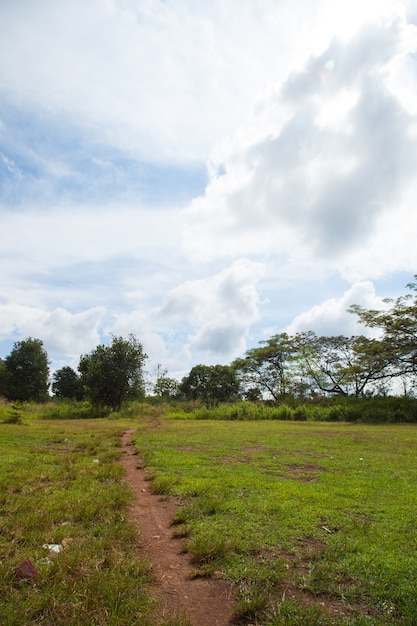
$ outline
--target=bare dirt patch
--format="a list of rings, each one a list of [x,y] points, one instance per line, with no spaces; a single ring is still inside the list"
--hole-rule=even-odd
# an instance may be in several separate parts
[[[304,482],[310,482],[316,479],[317,475],[321,472],[327,471],[326,468],[320,467],[316,465],[308,463],[301,464],[294,464],[290,465],[286,468],[287,476],[283,475],[282,478],[292,478]]]
[[[133,429],[124,433],[122,440],[123,460],[126,471],[126,479],[135,496],[130,512],[130,518],[137,528],[143,545],[142,552],[153,564],[156,582],[153,592],[158,605],[157,618],[160,624],[172,620],[181,620],[193,626],[227,626],[233,623],[233,608],[237,592],[231,583],[221,579],[193,578],[193,569],[190,555],[184,553],[184,545],[181,540],[175,537],[171,525],[176,509],[176,504],[173,498],[162,498],[150,492],[146,474],[132,442]]]

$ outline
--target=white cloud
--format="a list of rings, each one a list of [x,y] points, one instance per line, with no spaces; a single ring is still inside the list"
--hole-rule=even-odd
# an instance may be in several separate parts
[[[81,128],[90,141],[111,144],[148,160],[170,159],[205,160],[209,146],[229,132],[230,128],[248,112],[255,92],[266,85],[272,74],[281,76],[280,61],[284,43],[297,57],[300,44],[313,39],[314,29],[298,18],[304,13],[315,22],[314,3],[309,1],[300,9],[265,0],[261,2],[214,2],[197,5],[186,0],[158,2],[74,0],[69,4],[46,0],[40,0],[35,4],[21,0],[18,6],[3,4],[0,10],[3,61],[0,65],[1,83],[6,94],[15,101],[32,106],[49,116],[52,122],[60,121]],[[288,32],[297,27],[299,39],[290,38]]]
[[[321,336],[334,336],[343,335],[348,336],[359,335],[374,336],[375,332],[359,324],[357,316],[351,314],[347,311],[350,306],[354,304],[361,306],[367,309],[382,309],[386,306],[381,298],[376,294],[374,286],[369,280],[353,284],[340,298],[333,298],[314,306],[309,310],[295,317],[286,330],[291,334],[310,330]]]
[[[66,356],[85,351],[114,334],[135,333],[152,359],[183,375],[196,362],[226,362],[264,336],[267,328],[279,333],[297,313],[291,328],[314,325],[326,332],[352,332],[353,317],[343,312],[352,301],[365,305],[378,299],[369,280],[378,278],[382,290],[384,278],[417,271],[414,163],[417,159],[417,103],[415,1],[395,6],[392,0],[308,0],[299,4],[285,0],[237,0],[197,3],[190,0],[97,0],[62,3],[51,0],[0,2],[0,32],[3,54],[0,60],[0,155],[2,243],[0,257],[2,337],[38,336]],[[353,284],[340,299],[328,296],[345,288]],[[210,178],[205,191],[204,163]]]
[[[229,134],[247,115],[253,104],[254,94],[268,87],[271,81],[283,79],[290,68],[297,67],[310,52],[318,54],[334,34],[351,35],[362,21],[393,6],[394,1],[350,0],[336,3],[332,0],[306,0],[301,5],[273,0],[214,0],[208,3],[197,3],[186,0],[167,0],[163,2],[146,2],[135,0],[76,0],[66,3],[49,0],[19,0],[19,3],[3,3],[0,7],[0,34],[3,54],[0,63],[0,81],[4,101],[16,105],[32,118],[43,116],[52,127],[65,125],[68,131],[82,133],[84,146],[107,144],[147,161],[205,161],[210,148]]]
[[[360,272],[366,276],[375,269],[375,260],[367,263],[366,254],[359,253],[370,244],[386,215],[394,219],[400,202],[402,214],[408,213],[408,220],[397,224],[398,246],[409,231],[416,232],[417,218],[411,198],[417,192],[413,166],[417,159],[417,139],[413,131],[417,122],[417,104],[409,94],[417,92],[417,78],[410,71],[417,46],[416,29],[396,16],[389,22],[381,21],[365,26],[349,41],[334,40],[320,56],[312,57],[303,70],[291,74],[279,89],[272,90],[266,95],[258,124],[256,111],[248,127],[242,127],[233,141],[224,145],[223,152],[218,148],[211,167],[212,177],[204,197],[196,199],[189,208],[185,238],[189,253],[194,258],[215,259],[247,251],[280,252],[289,258],[331,263],[341,271]],[[412,84],[405,93],[391,80],[393,66],[409,76]],[[403,269],[403,265],[390,258],[390,270]],[[361,266],[354,268],[351,262],[360,256]],[[410,258],[407,269],[413,269],[414,258]],[[379,249],[380,260],[384,259],[385,249]]]
[[[261,264],[242,259],[222,271],[206,278],[186,282],[169,292],[159,313],[161,323],[169,326],[179,320],[190,328],[189,343],[199,353],[223,359],[237,354],[245,349],[245,341],[250,327],[259,317],[259,297],[256,285],[265,270]]]
[[[98,307],[74,314],[62,308],[58,308],[51,311],[47,311],[32,307],[13,304],[0,305],[0,326],[2,330],[1,339],[8,338],[16,334],[21,337],[32,336],[42,340],[47,351],[56,354],[64,355],[68,357],[89,351],[97,345],[100,339],[99,328],[104,311]]]

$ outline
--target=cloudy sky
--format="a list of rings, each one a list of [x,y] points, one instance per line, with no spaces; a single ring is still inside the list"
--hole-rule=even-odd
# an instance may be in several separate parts
[[[190,0],[18,0],[0,2],[0,357],[9,353],[15,341],[31,336],[42,339],[55,368],[67,364],[77,367],[78,357],[114,335],[136,334],[153,364],[159,363],[179,379],[196,363],[226,363],[276,332],[313,330],[320,334],[361,333],[346,310],[351,303],[378,308],[383,297],[403,295],[417,270],[417,1],[367,0],[214,0],[207,2]]]

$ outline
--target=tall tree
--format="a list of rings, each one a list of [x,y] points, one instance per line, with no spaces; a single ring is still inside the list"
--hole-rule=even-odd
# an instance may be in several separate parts
[[[178,395],[179,391],[179,382],[175,379],[165,376],[160,376],[157,380],[154,386],[154,394],[159,397],[164,398],[172,398]]]
[[[396,299],[386,299],[387,309],[383,310],[366,309],[357,305],[350,306],[349,312],[357,314],[361,323],[370,328],[380,329],[382,337],[381,341],[384,342],[386,358],[391,368],[387,368],[387,376],[392,377],[411,375],[415,376],[417,372],[417,283],[411,283],[406,286],[414,292],[401,296]]]
[[[259,342],[259,346],[246,351],[246,357],[236,359],[232,364],[246,390],[251,394],[257,388],[263,396],[267,395],[277,400],[289,393],[294,393],[295,389],[299,388],[298,349],[298,342],[286,333],[282,333],[273,336],[268,340]]]
[[[180,391],[190,400],[201,400],[208,408],[216,406],[221,402],[232,401],[238,397],[239,393],[239,384],[234,370],[231,366],[223,365],[205,366],[207,365],[198,365],[193,367],[188,376],[183,378],[180,387]]]
[[[66,366],[53,373],[52,392],[56,397],[73,399],[78,400],[82,400],[84,396],[83,386],[81,378],[78,373],[68,366]]]
[[[369,390],[373,390],[377,382],[385,378],[387,364],[384,346],[381,342],[361,336],[354,336],[349,338],[344,336],[317,336],[312,332],[308,332],[297,335],[300,356],[305,374],[310,380],[310,386],[313,391],[333,395],[349,395],[360,396]]]
[[[83,355],[80,360],[79,369],[83,383],[87,389],[89,397],[94,406],[101,407],[108,407],[112,410],[119,410],[124,400],[129,397],[139,397],[144,394],[143,365],[147,357],[135,336],[131,334],[127,339],[120,337],[113,337],[110,346],[100,345],[88,355]]]
[[[49,364],[48,357],[41,340],[29,337],[25,340],[16,342],[10,354],[5,358],[6,376],[6,397],[11,400],[43,402],[47,399],[49,385],[48,381],[49,373]]]
[[[8,374],[5,361],[4,360],[0,358],[0,397],[6,397],[7,393],[7,384]]]

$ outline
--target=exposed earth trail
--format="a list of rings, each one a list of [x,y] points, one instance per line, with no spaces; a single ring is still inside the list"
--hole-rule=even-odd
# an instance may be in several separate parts
[[[123,463],[126,469],[126,479],[135,495],[130,512],[130,518],[137,528],[143,545],[143,553],[153,564],[156,580],[155,594],[158,605],[158,618],[162,623],[170,620],[184,620],[184,624],[195,626],[227,626],[232,624],[233,608],[236,592],[232,584],[222,579],[193,577],[191,558],[183,549],[183,540],[174,537],[171,524],[176,508],[174,498],[164,499],[151,493],[145,472],[132,440],[134,429],[124,432],[122,439]]]

